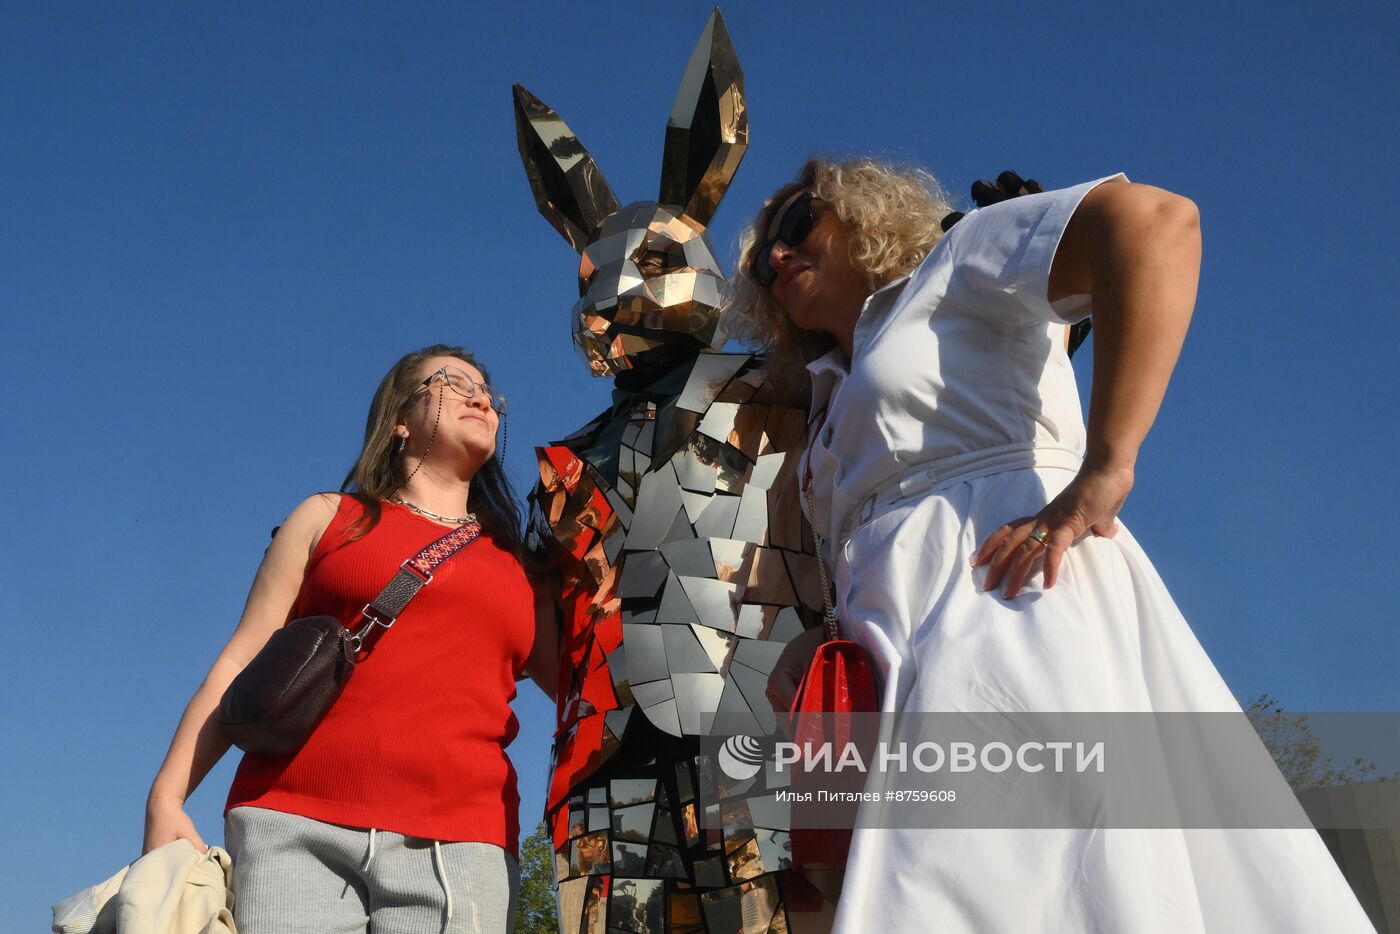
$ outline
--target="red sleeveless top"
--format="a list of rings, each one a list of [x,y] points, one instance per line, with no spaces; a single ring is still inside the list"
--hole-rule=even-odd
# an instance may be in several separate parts
[[[510,705],[534,636],[532,591],[519,561],[484,534],[438,568],[390,630],[378,630],[372,650],[364,657],[338,700],[301,750],[279,757],[244,756],[237,769],[225,809],[251,805],[357,828],[373,828],[447,842],[474,841],[493,843],[517,854],[519,800],[515,772],[504,750],[519,730]],[[358,630],[360,609],[382,589],[403,561],[450,530],[399,505],[384,502],[380,521],[365,537],[350,540],[351,527],[364,510],[352,496],[344,495],[310,560],[291,618],[327,614]]]

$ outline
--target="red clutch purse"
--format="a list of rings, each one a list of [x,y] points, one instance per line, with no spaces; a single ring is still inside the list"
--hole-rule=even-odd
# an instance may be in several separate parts
[[[802,681],[792,707],[793,740],[801,748],[818,749],[829,743],[838,756],[846,744],[854,741],[850,714],[878,711],[878,693],[871,659],[863,647],[849,640],[832,639],[819,646]],[[813,828],[793,826],[790,832],[794,864],[799,867],[832,869],[845,866],[853,831],[846,828]]]
[[[818,647],[799,687],[792,706],[793,741],[799,745],[810,744],[814,748],[828,742],[837,750],[852,740],[849,714],[878,712],[878,695],[872,663],[866,649],[853,641],[840,639],[838,634]]]
[[[814,530],[823,597],[826,641],[818,647],[796,693],[790,713],[793,741],[801,748],[818,749],[829,743],[837,756],[847,743],[853,742],[851,714],[878,712],[879,697],[872,660],[866,649],[853,641],[842,639],[831,596],[831,587],[822,551],[822,539]],[[791,830],[794,864],[800,867],[835,869],[844,866],[849,850],[852,834],[850,829],[802,828],[794,826]],[[804,493],[811,513],[811,490],[804,483]]]

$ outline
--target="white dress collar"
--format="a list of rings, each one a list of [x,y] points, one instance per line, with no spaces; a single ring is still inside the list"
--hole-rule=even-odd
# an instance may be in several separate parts
[[[849,374],[849,368],[840,349],[835,347],[832,350],[808,363],[806,369],[814,376],[827,373],[834,373],[843,376]],[[867,313],[878,298],[883,297],[886,293],[897,292],[909,281],[911,275],[907,274],[895,279],[871,293],[864,301],[856,327],[858,337],[863,324],[868,324]]]

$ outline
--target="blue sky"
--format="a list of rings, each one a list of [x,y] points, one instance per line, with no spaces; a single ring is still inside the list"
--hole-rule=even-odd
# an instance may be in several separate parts
[[[4,679],[6,828],[0,930],[41,930],[49,903],[112,872],[139,852],[144,796],[182,707],[235,622],[269,531],[308,492],[336,487],[354,456],[374,384],[400,353],[440,340],[472,347],[511,399],[509,467],[523,489],[531,482],[530,445],[562,437],[606,405],[608,384],[590,378],[568,342],[576,256],[536,213],[516,152],[508,89],[518,80],[558,110],[587,143],[622,201],[654,198],[665,118],[709,5],[675,1],[640,19],[637,4],[542,3],[485,12],[463,4],[5,4],[0,45],[0,344],[7,384],[3,418]],[[1117,171],[1194,197],[1204,215],[1205,264],[1197,317],[1124,514],[1236,694],[1271,693],[1295,710],[1400,710],[1394,580],[1400,319],[1394,295],[1397,139],[1394,115],[1396,7],[1208,4],[1098,6],[1072,2],[992,9],[968,4],[909,5],[879,21],[852,4],[734,4],[724,11],[747,78],[753,146],[711,230],[720,254],[731,259],[738,225],[812,152],[874,153],[927,165],[963,198],[972,179],[1012,166],[1054,188]],[[524,729],[514,747],[528,828],[541,805],[551,707],[527,684],[517,705]],[[190,802],[205,838],[217,840],[232,756]]]

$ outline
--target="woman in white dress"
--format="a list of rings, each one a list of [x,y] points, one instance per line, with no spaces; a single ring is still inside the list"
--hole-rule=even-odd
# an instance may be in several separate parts
[[[908,711],[1239,711],[1237,705],[1142,551],[1115,518],[1133,484],[1135,458],[1160,405],[1194,306],[1200,259],[1199,214],[1188,199],[1115,176],[1059,191],[1023,196],[971,212],[940,238],[939,220],[950,210],[929,174],[864,160],[807,163],[795,183],[778,190],[745,237],[731,325],[769,348],[775,373],[800,392],[805,363],[811,388],[808,448],[801,468],[810,485],[813,525],[825,540],[843,628],[869,650],[882,680],[882,716]],[[1359,932],[1373,929],[1313,830],[932,830],[859,828],[855,834],[836,920],[837,931],[926,930],[947,934],[1002,932]],[[1095,330],[1093,385],[1087,431],[1065,345],[1067,326],[1093,311]],[[821,633],[791,645],[769,685],[776,706],[785,707]]]

